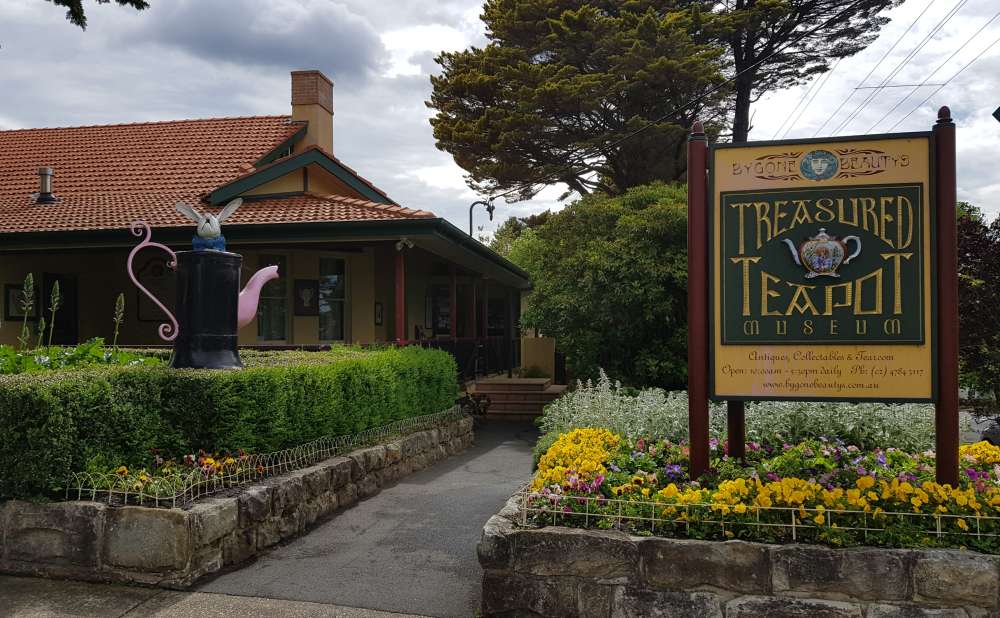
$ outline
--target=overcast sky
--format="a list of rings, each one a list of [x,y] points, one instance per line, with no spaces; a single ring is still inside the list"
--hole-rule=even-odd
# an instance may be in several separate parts
[[[319,68],[335,81],[334,153],[404,205],[433,211],[467,230],[469,204],[478,197],[463,184],[463,171],[435,147],[426,106],[436,52],[485,44],[477,0],[149,0],[153,8],[143,12],[85,1],[90,26],[83,32],[64,19],[64,10],[41,0],[1,0],[0,5],[0,128],[59,126],[206,117],[289,113],[289,70]],[[864,85],[878,85],[957,4],[963,6],[891,80],[891,84],[941,84],[1000,36],[1000,18],[995,19],[958,54],[931,74],[1000,9],[996,0],[910,0],[889,15],[894,19],[874,46],[840,64],[820,88],[814,88],[796,123],[787,122],[809,85],[772,95],[756,106],[751,139],[812,136],[846,98],[851,97],[822,132],[829,135],[865,101],[869,91],[853,91],[923,9],[927,11]],[[897,126],[895,131],[923,130],[931,126],[938,106],[950,104],[959,125],[959,195],[994,215],[1000,213],[1000,124],[989,115],[1000,105],[1000,48],[1000,43]],[[884,132],[937,88],[927,85],[905,100],[910,88],[893,88],[872,99],[839,134]],[[557,207],[558,187],[529,202],[499,206],[495,224],[507,217]],[[476,225],[488,224],[482,208],[476,212]],[[901,100],[899,107],[877,126],[871,126]]]

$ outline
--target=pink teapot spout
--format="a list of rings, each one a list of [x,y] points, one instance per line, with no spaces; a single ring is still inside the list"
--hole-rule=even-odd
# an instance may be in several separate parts
[[[278,270],[278,266],[273,265],[262,269],[255,273],[249,280],[243,290],[239,293],[238,314],[238,327],[241,328],[249,324],[254,318],[257,312],[259,297],[263,286],[268,282],[279,277]]]

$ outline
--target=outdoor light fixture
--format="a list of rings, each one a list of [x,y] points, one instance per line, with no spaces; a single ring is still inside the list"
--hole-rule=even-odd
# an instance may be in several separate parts
[[[469,235],[473,236],[473,210],[475,206],[480,205],[484,206],[489,214],[490,221],[492,221],[495,208],[492,198],[487,201],[480,200],[472,203],[469,210]]]

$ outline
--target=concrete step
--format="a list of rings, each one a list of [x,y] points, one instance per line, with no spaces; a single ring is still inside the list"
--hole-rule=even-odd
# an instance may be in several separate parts
[[[477,392],[485,393],[519,391],[545,391],[551,384],[551,379],[547,378],[487,378],[478,380],[477,379],[475,387]]]

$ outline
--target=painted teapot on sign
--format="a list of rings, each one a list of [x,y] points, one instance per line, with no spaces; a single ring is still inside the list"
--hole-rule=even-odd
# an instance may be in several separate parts
[[[806,270],[805,278],[814,278],[820,276],[841,277],[836,271],[842,265],[847,264],[861,253],[862,245],[860,238],[853,235],[839,239],[826,233],[825,228],[820,228],[819,233],[809,238],[796,247],[789,238],[782,241],[787,245],[796,265],[803,266]],[[848,255],[848,244],[851,240],[857,244],[852,254]]]

